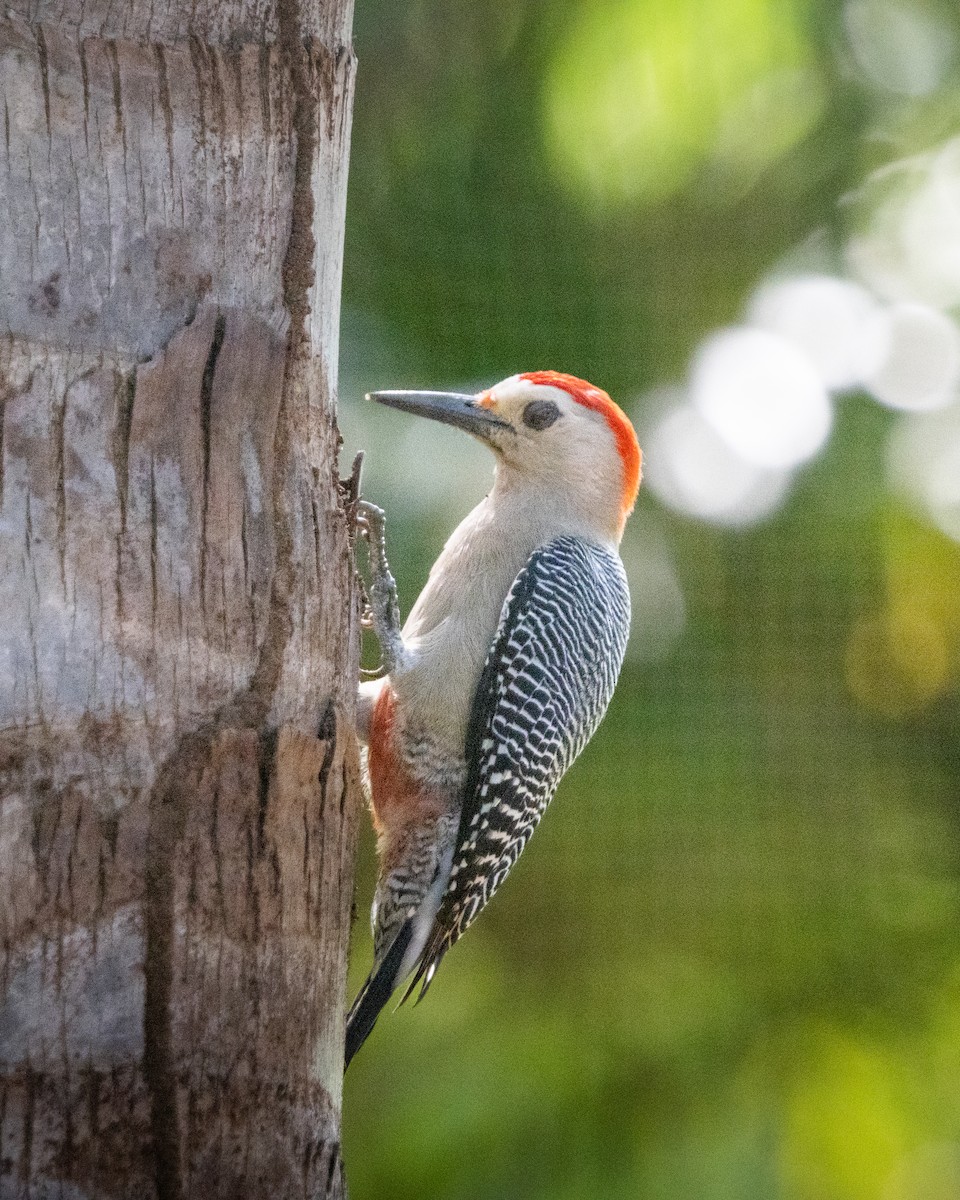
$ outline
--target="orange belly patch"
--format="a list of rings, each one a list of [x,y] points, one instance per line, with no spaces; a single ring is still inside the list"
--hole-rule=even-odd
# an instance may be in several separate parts
[[[440,816],[447,807],[442,796],[415,778],[397,748],[398,719],[396,694],[387,683],[376,700],[371,718],[368,764],[372,798],[373,821],[377,834],[394,833],[400,827],[428,816]]]

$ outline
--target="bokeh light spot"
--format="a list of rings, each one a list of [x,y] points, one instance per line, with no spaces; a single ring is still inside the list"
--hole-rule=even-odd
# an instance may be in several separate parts
[[[864,74],[874,87],[910,96],[927,96],[941,83],[953,60],[955,48],[950,25],[941,19],[934,6],[909,0],[849,0],[844,11],[844,24],[853,55]]]
[[[786,339],[761,329],[733,328],[716,333],[700,347],[693,366],[691,394],[694,405],[730,447],[746,461],[762,469],[792,468],[813,457],[826,443],[832,424],[832,407],[824,385],[809,359]]]
[[[948,308],[960,302],[960,139],[950,140],[933,153],[910,157],[874,173],[858,193],[855,212],[860,214],[862,225],[847,244],[846,259],[852,272],[863,279],[879,296],[891,300],[921,300],[939,308]]]
[[[755,294],[748,309],[748,323],[779,335],[794,344],[806,354],[828,388],[839,390],[857,385],[878,369],[886,350],[887,330],[877,318],[879,305],[865,288],[850,281],[825,275],[807,275],[771,281],[761,286]]]
[[[869,711],[890,718],[900,718],[925,707],[944,691],[949,682],[950,655],[944,631],[922,608],[899,605],[896,611],[858,620],[851,630],[846,649],[846,675],[849,689],[861,705]]]
[[[805,1055],[806,1069],[796,1082],[788,1100],[784,1147],[784,1168],[789,1182],[785,1194],[800,1197],[828,1197],[832,1200],[876,1200],[906,1145],[906,1121],[899,1093],[896,1059],[882,1048],[854,1039],[839,1030],[824,1027],[813,1037]]]
[[[805,6],[786,0],[677,0],[669,5],[631,0],[602,0],[571,7],[574,18],[557,48],[545,86],[546,139],[560,179],[593,201],[612,205],[660,200],[678,190],[698,166],[709,160],[720,168],[719,176],[747,180],[805,136],[821,116],[824,92],[804,30]]]
[[[628,525],[621,551],[631,594],[631,635],[627,654],[638,663],[659,661],[667,657],[686,625],[686,604],[673,561],[673,557],[664,534],[641,510],[635,513]]]
[[[892,433],[888,449],[888,467],[893,484],[914,503],[934,525],[950,538],[960,542],[960,405],[955,405],[940,412],[904,417]]]
[[[648,485],[661,501],[674,510],[715,524],[735,527],[748,526],[769,516],[779,507],[790,485],[791,473],[761,468],[748,462],[738,455],[697,410],[685,405],[668,412],[647,437],[646,478]]]
[[[886,326],[886,350],[876,369],[866,379],[866,387],[882,403],[894,409],[925,410],[943,407],[952,401],[960,373],[960,331],[949,317],[927,305],[901,302],[876,319]]]

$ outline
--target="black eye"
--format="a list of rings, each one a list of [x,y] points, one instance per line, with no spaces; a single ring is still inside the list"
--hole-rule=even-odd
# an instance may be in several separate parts
[[[525,407],[522,417],[523,423],[532,429],[539,431],[548,428],[560,417],[560,410],[555,402],[548,400],[533,400]]]

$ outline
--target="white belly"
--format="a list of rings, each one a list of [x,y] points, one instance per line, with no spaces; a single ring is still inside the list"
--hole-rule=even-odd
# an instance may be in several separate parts
[[[408,737],[427,731],[436,748],[462,758],[470,710],[479,677],[499,622],[503,603],[517,574],[542,540],[541,532],[531,529],[527,538],[505,536],[502,521],[495,521],[489,503],[485,500],[466,518],[449,539],[403,629],[409,665],[391,678]]]

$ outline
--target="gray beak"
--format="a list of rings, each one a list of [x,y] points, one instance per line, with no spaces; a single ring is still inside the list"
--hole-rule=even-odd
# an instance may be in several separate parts
[[[412,391],[379,391],[367,394],[367,399],[375,401],[386,406],[453,426],[489,442],[496,431],[512,428],[510,424],[477,404],[476,396],[465,394]]]

